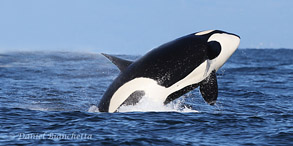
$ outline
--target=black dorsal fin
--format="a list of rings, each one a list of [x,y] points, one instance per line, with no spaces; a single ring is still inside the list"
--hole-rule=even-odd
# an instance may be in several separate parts
[[[106,57],[114,64],[118,67],[121,72],[123,72],[129,65],[133,63],[132,61],[125,60],[114,56],[102,53],[101,54]]]

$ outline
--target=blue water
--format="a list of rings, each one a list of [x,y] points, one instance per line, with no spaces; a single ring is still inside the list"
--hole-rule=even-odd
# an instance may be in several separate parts
[[[133,110],[116,113],[101,113],[94,110],[108,86],[119,73],[118,69],[104,57],[97,53],[51,52],[13,52],[0,54],[0,145],[7,145],[15,144],[32,145],[42,144],[89,145],[226,145],[293,145],[293,108],[292,104],[293,94],[293,50],[287,49],[239,49],[218,72],[219,96],[216,106],[210,106],[204,102],[197,89],[174,102],[173,110],[167,110],[149,111],[150,109]],[[117,55],[124,58],[135,59],[140,56]]]

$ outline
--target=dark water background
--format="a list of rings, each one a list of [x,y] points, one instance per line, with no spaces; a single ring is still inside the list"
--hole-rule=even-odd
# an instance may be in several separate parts
[[[293,50],[289,49],[239,49],[218,72],[219,96],[217,106],[210,106],[205,103],[197,90],[193,91],[184,98],[179,99],[182,108],[185,104],[191,105],[193,111],[200,112],[183,112],[181,108],[175,108],[175,112],[135,112],[105,113],[94,112],[93,107],[97,104],[110,83],[119,74],[118,69],[104,57],[97,53],[49,52],[15,52],[0,54],[0,145],[21,144],[35,145],[40,144],[105,145],[228,145],[293,145]],[[135,59],[139,56],[118,55],[122,58]]]

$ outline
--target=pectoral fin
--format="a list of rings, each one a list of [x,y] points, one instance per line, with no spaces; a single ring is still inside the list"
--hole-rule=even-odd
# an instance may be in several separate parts
[[[214,105],[216,102],[218,94],[218,87],[217,82],[216,71],[213,71],[207,78],[200,83],[200,91],[202,95],[202,96],[207,103],[211,105]]]

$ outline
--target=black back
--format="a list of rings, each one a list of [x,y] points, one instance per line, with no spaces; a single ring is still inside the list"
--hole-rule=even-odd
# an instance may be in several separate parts
[[[169,87],[185,77],[207,59],[208,47],[207,42],[200,37],[193,34],[186,36],[173,41],[163,45],[151,51],[131,65],[128,70],[126,70],[125,74],[131,74],[131,78],[142,77],[150,78],[156,80],[159,84],[165,87]]]

